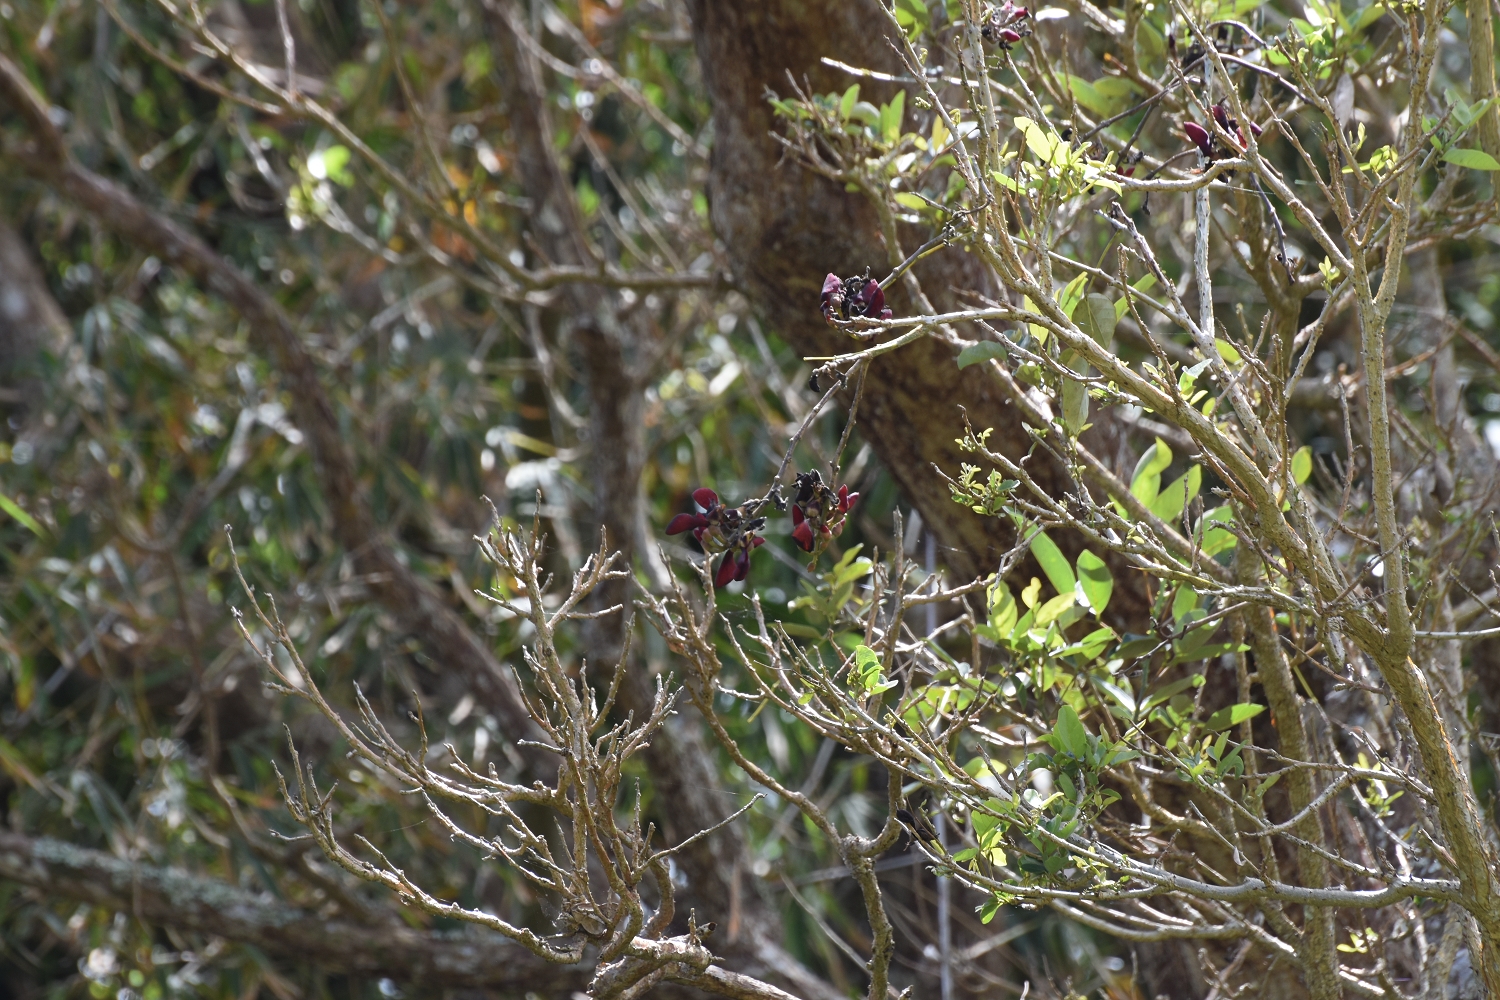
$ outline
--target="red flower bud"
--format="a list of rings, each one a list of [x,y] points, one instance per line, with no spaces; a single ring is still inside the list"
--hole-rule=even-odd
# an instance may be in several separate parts
[[[836,316],[841,316],[844,307],[843,284],[842,280],[834,273],[829,273],[825,278],[822,289],[821,298],[821,309],[826,321],[831,323]]]
[[[709,522],[702,514],[692,514],[682,513],[672,518],[665,530],[666,535],[675,535],[693,529],[701,529],[707,527]]]
[[[1183,123],[1183,129],[1188,139],[1193,142],[1205,157],[1211,157],[1211,143],[1209,133],[1200,125],[1195,122],[1189,121]]]
[[[726,554],[722,559],[714,578],[714,584],[716,588],[722,588],[735,579],[740,578],[735,575],[737,570],[734,557],[730,554]]]

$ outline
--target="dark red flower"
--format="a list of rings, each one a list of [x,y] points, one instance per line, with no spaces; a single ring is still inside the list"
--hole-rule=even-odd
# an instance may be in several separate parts
[[[1187,137],[1198,148],[1205,158],[1212,158],[1212,146],[1210,134],[1200,125],[1192,121],[1185,121],[1182,127]]]
[[[1219,126],[1235,138],[1239,148],[1229,153],[1230,156],[1241,151],[1247,146],[1244,129],[1246,126],[1257,139],[1263,134],[1263,128],[1251,120],[1243,125],[1230,115],[1224,102],[1220,101],[1211,107],[1211,114]],[[1222,158],[1206,152],[1211,158]]]
[[[685,513],[677,515],[670,521],[665,530],[666,535],[675,535],[689,530],[707,527],[710,522],[701,514],[690,514]]]
[[[981,35],[988,42],[1008,48],[1031,33],[1030,28],[1021,24],[1032,16],[1028,8],[1015,5],[1011,0],[1007,0],[994,10],[981,26]]]
[[[829,323],[861,317],[884,319],[892,318],[893,313],[885,304],[884,295],[879,283],[868,276],[868,272],[863,276],[839,279],[836,274],[830,273],[826,276],[822,290],[820,304],[823,314]]]
[[[829,273],[825,278],[822,289],[821,298],[821,310],[827,321],[831,324],[836,316],[842,317],[844,300],[843,293],[844,282],[835,273]]]
[[[737,545],[734,551],[725,553],[715,574],[715,587],[722,588],[732,581],[741,581],[746,579],[750,566],[750,553],[764,543],[765,539],[758,536],[746,535],[742,544]]]
[[[846,484],[836,491],[824,484],[819,473],[814,470],[797,475],[791,510],[793,526],[792,536],[795,543],[804,551],[812,554],[814,563],[828,543],[842,532],[847,514],[858,500],[859,494],[850,492]]]
[[[677,514],[668,524],[665,532],[670,535],[689,531],[711,558],[722,553],[723,557],[715,574],[715,586],[721,587],[733,580],[743,580],[749,571],[749,554],[765,541],[757,533],[766,524],[766,519],[755,514],[761,503],[755,501],[735,507],[723,506],[716,492],[706,487],[693,491],[694,502],[703,510],[698,513]]]

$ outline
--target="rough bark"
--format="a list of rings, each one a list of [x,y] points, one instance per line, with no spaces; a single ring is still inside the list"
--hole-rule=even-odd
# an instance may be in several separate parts
[[[787,161],[770,133],[777,127],[765,91],[789,92],[788,74],[818,93],[845,89],[854,79],[819,62],[824,55],[854,65],[898,73],[903,71],[883,32],[885,17],[874,0],[847,2],[779,0],[747,4],[689,0],[695,43],[713,111],[711,218],[740,283],[780,333],[803,356],[825,356],[852,349],[854,342],[825,325],[816,305],[825,273],[884,272],[887,253],[872,210],[864,198]],[[1018,416],[980,365],[959,372],[953,348],[929,338],[882,357],[870,367],[859,412],[861,430],[944,549],[943,559],[959,578],[992,571],[1012,535],[999,519],[980,517],[953,503],[932,465],[954,474],[965,457],[954,441],[963,434],[963,409],[977,429],[994,427],[990,447],[1017,457],[1031,446]],[[940,309],[955,302],[953,291],[991,286],[978,260],[958,250],[946,250],[916,268],[929,297]],[[1039,460],[1028,467],[1039,481],[1063,491],[1063,479],[1051,463]],[[891,290],[895,309],[912,310],[902,290]],[[863,93],[882,93],[882,86],[863,79]]]
[[[592,970],[584,965],[563,967],[550,964],[497,934],[473,931],[457,936],[412,928],[390,913],[387,921],[371,923],[332,919],[264,893],[254,893],[223,881],[192,875],[177,869],[138,863],[52,839],[0,832],[0,878],[29,886],[47,896],[82,901],[132,915],[146,923],[198,934],[218,936],[253,946],[280,958],[314,963],[326,970],[370,978],[387,976],[404,983],[461,988],[488,988],[516,994],[537,989],[552,997],[585,988]]]

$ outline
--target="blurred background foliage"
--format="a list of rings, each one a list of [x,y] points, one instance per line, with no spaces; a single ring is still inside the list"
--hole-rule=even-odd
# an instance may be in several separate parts
[[[0,160],[0,217],[29,252],[61,319],[2,398],[8,421],[0,448],[0,790],[8,827],[155,865],[175,865],[317,909],[346,893],[384,906],[382,892],[343,884],[296,842],[272,772],[290,735],[339,787],[346,831],[367,836],[439,895],[539,924],[549,916],[522,884],[425,823],[399,790],[344,764],[326,723],[266,690],[234,628],[230,531],[250,582],[277,599],[325,693],[350,701],[356,681],[392,726],[404,726],[420,696],[434,747],[448,741],[470,762],[516,763],[508,737],[456,673],[433,661],[378,602],[338,541],[290,401],[239,314],[175,268],[123,241],[11,162]],[[0,4],[0,43],[67,116],[61,123],[77,159],[204,237],[285,308],[317,362],[381,535],[488,639],[502,662],[518,657],[527,629],[472,593],[488,585],[472,540],[492,519],[543,520],[564,573],[596,544],[578,360],[550,302],[499,302],[434,261],[474,256],[464,236],[420,218],[330,132],[306,121],[260,116],[190,82],[155,59],[94,0],[6,0]],[[727,269],[709,228],[704,151],[713,139],[685,10],[673,0],[567,0],[533,6],[532,34],[544,42],[554,141],[594,240],[615,262],[719,275]],[[512,177],[507,114],[480,5],[466,0],[375,7],[356,0],[294,0],[289,7],[304,85],[382,156],[413,174],[435,169],[417,136],[440,121],[442,162],[458,211],[502,244],[519,246],[531,205]],[[662,348],[642,412],[648,456],[642,488],[659,527],[703,485],[734,501],[760,492],[812,402],[808,370],[727,279],[704,288],[620,292],[624,310],[642,315]],[[236,943],[148,925],[122,913],[0,882],[0,998],[341,998],[434,994],[420,983],[350,979]],[[835,851],[790,806],[766,801],[745,820],[752,851],[734,863],[783,916],[790,950],[846,991],[863,984],[827,930],[865,951],[868,935]],[[969,956],[960,985],[976,994],[1111,990],[1129,996],[1128,953],[1055,918],[1017,911],[982,929],[968,899],[954,913]],[[869,832],[884,815],[884,775],[772,710],[753,714],[730,701],[738,737],[789,784],[814,790],[855,832]],[[1446,248],[1443,275],[1453,309],[1490,350],[1500,346],[1496,232]],[[835,553],[890,551],[900,496],[856,429],[846,446],[843,477],[863,498]],[[933,879],[912,865],[888,873],[902,975],[933,992]],[[259,64],[282,66],[273,0],[220,0],[206,16]],[[778,518],[750,578],[768,607],[796,598],[810,577]],[[1466,348],[1469,412],[1488,414],[1487,435],[1500,447],[1500,373]],[[140,38],[177,52],[159,7],[133,2],[118,13]],[[841,414],[820,416],[800,448],[806,463],[827,461],[840,444]],[[752,792],[742,774],[719,762],[726,814]],[[643,771],[648,813],[671,810]],[[721,604],[731,621],[750,612],[739,595]],[[403,74],[430,122],[403,96]],[[647,659],[667,659],[646,633]],[[1323,366],[1342,361],[1334,338]],[[906,524],[914,555],[921,530]]]
[[[351,701],[354,682],[398,725],[421,693],[434,745],[450,740],[475,764],[512,750],[493,718],[379,608],[333,536],[315,473],[283,391],[237,313],[170,266],[131,247],[11,164],[0,164],[0,214],[21,235],[68,324],[34,360],[33,388],[9,395],[0,489],[16,509],[1,519],[0,786],[10,826],[158,865],[173,864],[315,906],[329,894],[274,834],[294,832],[276,791],[272,760],[286,761],[284,726],[341,784],[345,820],[446,896],[545,921],[523,886],[416,819],[410,803],[368,775],[343,767],[324,725],[268,692],[232,626],[231,607],[244,602],[232,577],[226,531],[232,531],[248,578],[277,599],[326,691]],[[285,307],[318,360],[381,531],[423,576],[443,586],[504,660],[517,656],[526,631],[472,595],[486,585],[472,538],[490,522],[489,497],[504,518],[543,517],[563,571],[596,543],[579,466],[582,398],[572,357],[533,349],[547,319],[538,307],[498,308],[413,249],[413,220],[324,129],[258,117],[180,78],[134,43],[97,3],[20,1],[0,6],[2,43],[69,116],[65,128],[78,158],[202,235]],[[676,255],[679,264],[723,271],[706,224],[705,163],[680,140],[711,141],[684,12],[674,3],[584,3],[543,15],[568,18],[651,106],[649,113],[607,80],[549,74],[558,144],[595,238],[618,254]],[[638,303],[671,338],[643,413],[650,456],[644,488],[660,525],[702,484],[736,497],[770,480],[787,441],[782,429],[808,411],[807,367],[757,322],[742,295],[722,287],[710,295],[642,294]],[[422,994],[420,983],[348,982],[230,943],[146,927],[125,915],[0,883],[0,995],[11,997],[306,997]],[[452,130],[447,169],[473,214],[502,237],[525,198],[506,178],[505,122],[476,5],[461,1],[386,8],[410,84]],[[386,158],[423,169],[386,36],[369,4],[319,0],[292,5],[300,68],[353,129]],[[819,786],[856,830],[879,824],[884,798],[864,763],[835,754],[773,710],[739,725],[781,775],[822,774]],[[763,807],[752,814],[747,880],[809,874],[839,862],[793,812]],[[856,433],[845,466],[865,498],[844,545],[889,545],[895,491]],[[280,65],[272,3],[215,4],[209,16],[266,64]],[[787,892],[768,887],[788,917],[789,938],[803,958],[847,985],[852,971]],[[786,537],[757,557],[753,580],[768,602],[785,602],[806,574]],[[825,876],[802,887],[804,899],[857,940],[860,932],[839,914],[844,887]],[[170,36],[158,9],[138,3],[121,13],[148,40]],[[830,454],[843,427],[832,412],[805,439],[810,456]],[[588,69],[567,35],[541,24],[537,35]],[[431,230],[430,240],[455,254],[472,253],[458,236]],[[918,896],[910,927],[926,938],[928,899]],[[743,802],[745,780],[725,767],[726,790]]]

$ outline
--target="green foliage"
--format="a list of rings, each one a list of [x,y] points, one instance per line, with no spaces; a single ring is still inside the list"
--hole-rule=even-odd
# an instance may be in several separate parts
[[[849,672],[849,684],[866,695],[877,695],[898,685],[896,681],[885,679],[882,672],[882,666],[879,656],[870,648],[862,644],[855,647],[853,660]]]

